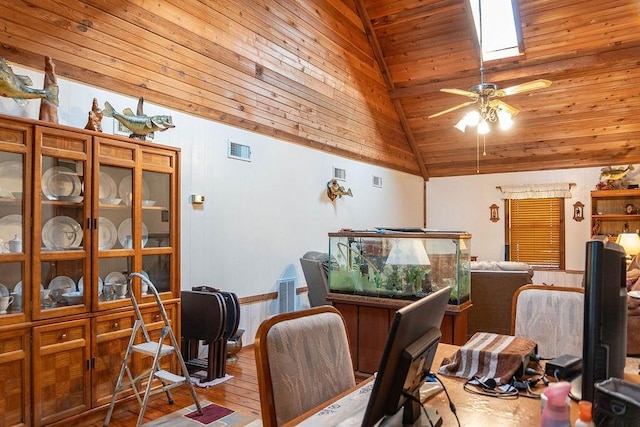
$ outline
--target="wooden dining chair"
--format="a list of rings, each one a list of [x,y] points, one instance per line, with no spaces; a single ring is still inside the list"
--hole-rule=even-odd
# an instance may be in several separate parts
[[[580,287],[566,287],[551,285],[526,285],[519,288],[513,296],[511,323],[511,334],[531,339],[537,343],[539,355],[544,358],[552,358],[567,354],[581,357],[582,353],[584,314],[584,289]]]
[[[321,306],[295,312],[279,314],[267,319],[259,326],[255,340],[255,350],[262,419],[264,427],[278,426],[323,403],[355,385],[355,378],[344,319],[338,310],[330,306]]]

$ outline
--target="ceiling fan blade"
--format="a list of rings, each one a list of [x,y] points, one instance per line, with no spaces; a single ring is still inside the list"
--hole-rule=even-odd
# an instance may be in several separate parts
[[[498,90],[496,92],[496,96],[506,96],[545,88],[550,86],[552,83],[550,80],[540,79]]]
[[[439,90],[443,92],[452,94],[465,96],[476,99],[478,98],[478,94],[473,92],[457,89],[452,89],[444,88]]]
[[[431,115],[427,118],[433,118],[450,112],[467,106],[476,103],[476,101],[469,101],[464,103],[463,103],[450,108],[434,114]]]
[[[494,99],[494,100],[489,101],[489,105],[493,108],[497,109],[501,109],[509,113],[512,117],[517,115],[519,112],[519,110],[504,102],[503,101]]]

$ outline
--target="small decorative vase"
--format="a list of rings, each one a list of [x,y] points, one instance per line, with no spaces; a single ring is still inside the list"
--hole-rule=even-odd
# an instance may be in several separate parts
[[[237,353],[242,349],[243,345],[242,340],[242,336],[245,331],[244,329],[237,329],[236,334],[232,337],[228,339],[227,344],[227,362],[230,362],[238,360]]]

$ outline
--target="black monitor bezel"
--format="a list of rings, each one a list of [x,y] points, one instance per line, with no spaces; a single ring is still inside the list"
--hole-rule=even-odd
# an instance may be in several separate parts
[[[417,351],[415,357],[427,356],[427,360],[423,362],[424,368],[429,370],[433,361],[435,350],[440,338],[440,328],[448,303],[452,287],[445,287],[413,303],[398,310],[395,314],[387,339],[374,384],[363,419],[362,426],[367,427],[373,426],[386,415],[391,416],[400,410],[408,399],[402,393],[412,362],[407,363],[406,355],[412,344],[418,342],[426,336],[436,333],[438,339],[433,342],[423,343],[425,348]]]

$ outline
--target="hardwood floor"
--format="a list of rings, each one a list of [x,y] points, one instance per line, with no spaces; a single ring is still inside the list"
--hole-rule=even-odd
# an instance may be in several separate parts
[[[260,419],[260,403],[254,350],[252,345],[242,349],[238,354],[238,360],[226,364],[226,373],[234,377],[224,382],[209,388],[194,387],[200,400],[208,400],[239,412],[247,414],[253,414]],[[182,386],[171,391],[175,401],[174,405],[168,404],[164,393],[160,393],[154,396],[147,406],[144,423],[148,422],[192,404],[194,404],[187,387]],[[116,404],[116,412],[112,417],[109,427],[124,427],[135,426],[139,412],[137,402],[128,405],[129,409],[123,411]],[[85,425],[89,427],[102,427],[103,423],[102,421]]]

